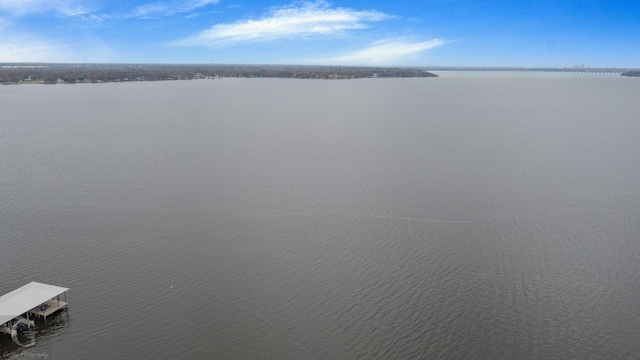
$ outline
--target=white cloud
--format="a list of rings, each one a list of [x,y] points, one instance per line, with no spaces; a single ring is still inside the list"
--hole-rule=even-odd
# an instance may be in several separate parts
[[[0,17],[0,31],[2,31],[2,30],[10,25],[10,21],[7,19],[3,17]]]
[[[144,4],[136,8],[133,13],[133,16],[137,17],[166,16],[174,15],[180,13],[190,12],[197,9],[213,4],[217,4],[220,0],[198,0],[180,1],[176,0],[176,1],[150,3]]]
[[[406,58],[443,45],[446,43],[440,39],[432,39],[432,40],[420,42],[410,42],[402,40],[384,40],[376,42],[369,47],[357,50],[333,57],[321,59],[315,61],[327,64],[354,65],[391,65],[400,63]]]
[[[91,25],[96,26],[101,24],[106,20],[110,18],[110,16],[108,15],[103,14],[101,15],[97,15],[93,13],[87,13],[89,14],[84,14],[78,15],[75,19],[80,21],[80,24],[85,25]]]
[[[101,44],[88,44],[72,45],[59,42],[27,37],[19,40],[5,41],[0,41],[0,62],[42,62],[47,63],[84,62],[111,62],[116,60],[114,53],[108,46]]]
[[[56,39],[18,29],[8,22],[4,21],[0,16],[0,62],[105,62],[114,61],[116,58],[112,48],[97,38],[84,36],[82,39],[75,39],[72,41],[66,41],[62,39]]]
[[[0,62],[67,62],[71,60],[67,46],[60,43],[47,41],[28,35],[18,35],[12,34],[11,38],[5,33],[0,33]]]
[[[87,1],[75,0],[0,0],[0,11],[15,16],[21,16],[29,14],[47,11],[55,11],[66,16],[73,16],[90,13],[92,10]]]
[[[233,43],[255,41],[266,41],[287,38],[337,34],[347,30],[368,28],[367,22],[382,21],[390,16],[373,10],[360,11],[344,8],[332,8],[324,1],[309,3],[299,3],[285,7],[273,9],[268,16],[255,20],[244,20],[231,23],[218,24],[207,30],[202,31],[188,38],[174,42],[171,45],[184,46],[219,46]]]

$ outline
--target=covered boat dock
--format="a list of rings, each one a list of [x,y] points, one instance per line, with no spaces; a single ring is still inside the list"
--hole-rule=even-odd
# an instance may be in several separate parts
[[[12,335],[16,331],[12,328],[17,322],[29,326],[34,325],[35,318],[41,318],[45,320],[49,316],[67,307],[66,296],[66,292],[70,289],[62,287],[35,282],[31,282],[0,297],[0,332]],[[60,299],[60,295],[63,295],[64,301]]]

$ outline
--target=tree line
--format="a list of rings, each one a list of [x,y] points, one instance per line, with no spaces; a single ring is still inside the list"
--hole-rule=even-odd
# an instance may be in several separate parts
[[[0,67],[0,83],[8,84],[19,83],[43,83],[47,84],[62,83],[81,83],[174,80],[233,77],[250,78],[289,78],[312,79],[350,79],[380,77],[435,77],[436,75],[425,70],[416,68],[357,67],[335,66],[286,66],[268,65],[264,66],[248,65],[170,65],[150,64],[146,65],[130,64],[11,64]]]

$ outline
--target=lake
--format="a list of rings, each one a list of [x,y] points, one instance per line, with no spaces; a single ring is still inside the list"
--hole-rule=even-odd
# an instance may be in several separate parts
[[[179,358],[254,359],[576,359],[635,358],[640,352],[640,79],[608,75],[448,76],[436,78],[346,80],[234,79],[96,84],[0,86],[0,295],[34,280],[70,288],[68,309],[37,329],[36,347],[17,348],[8,336],[0,335],[0,359],[86,359]]]

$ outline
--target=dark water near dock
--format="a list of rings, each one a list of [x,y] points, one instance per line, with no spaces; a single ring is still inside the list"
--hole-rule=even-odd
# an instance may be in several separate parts
[[[632,78],[581,75],[558,77],[506,77],[321,81],[238,79],[114,84],[0,87],[0,295],[33,280],[68,287],[69,309],[39,331],[35,348],[16,348],[8,336],[0,336],[0,358],[26,358],[45,353],[48,359],[216,358],[221,359],[579,359],[636,358],[640,352],[640,81]]]

